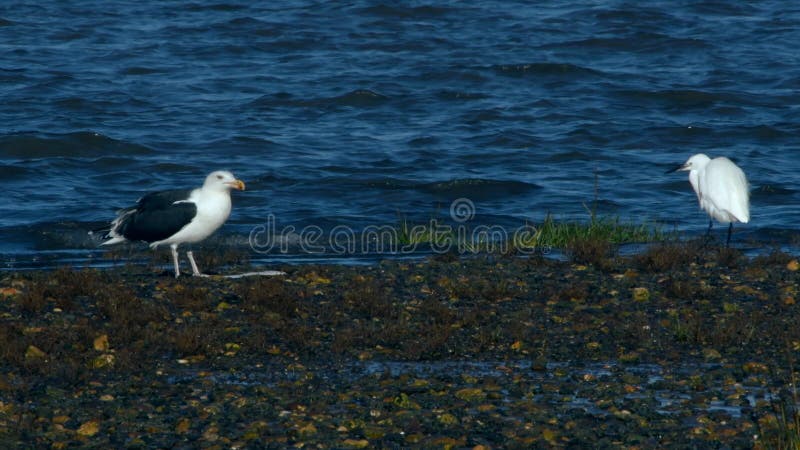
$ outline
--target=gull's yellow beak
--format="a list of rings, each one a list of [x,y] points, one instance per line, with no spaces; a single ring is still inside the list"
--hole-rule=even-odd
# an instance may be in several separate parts
[[[244,191],[245,189],[245,183],[242,181],[237,179],[232,182],[228,183],[231,187],[235,189]]]

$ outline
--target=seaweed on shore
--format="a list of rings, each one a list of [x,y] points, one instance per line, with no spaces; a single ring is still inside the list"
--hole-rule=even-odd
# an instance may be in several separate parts
[[[733,447],[789,448],[796,439],[796,402],[792,403],[793,358],[800,349],[797,258],[780,252],[750,260],[737,252],[691,242],[658,244],[635,256],[623,257],[608,248],[574,248],[568,261],[512,257],[433,258],[417,262],[387,261],[370,267],[313,265],[286,267],[285,278],[172,278],[146,267],[126,266],[105,270],[64,268],[53,271],[8,272],[0,282],[0,440],[4,448],[32,446],[172,446],[187,442],[226,447],[308,445],[343,448],[427,446],[449,448],[609,445],[651,446],[701,446],[715,441]]]

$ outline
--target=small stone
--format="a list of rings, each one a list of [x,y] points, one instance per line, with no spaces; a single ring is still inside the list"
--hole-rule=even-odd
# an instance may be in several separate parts
[[[277,355],[281,354],[281,352],[280,348],[274,345],[273,345],[268,348],[267,348],[266,352],[271,355]]]
[[[441,424],[446,425],[457,425],[459,422],[458,418],[452,414],[448,413],[445,413],[438,416],[438,420]]]
[[[369,446],[369,441],[365,439],[359,439],[361,440],[353,439],[345,439],[342,443],[344,447],[351,448],[365,448]]]
[[[214,442],[218,440],[220,436],[219,435],[219,428],[213,425],[207,428],[202,435],[204,440],[211,442]]]
[[[759,296],[760,292],[754,288],[750,286],[744,285],[740,285],[733,288],[734,292],[741,293],[748,295],[755,296]]]
[[[482,400],[486,398],[486,393],[482,389],[478,388],[465,388],[457,391],[455,394],[456,397],[463,400],[472,402]]]
[[[70,416],[64,415],[59,415],[52,418],[52,422],[55,424],[64,424],[70,420]]]
[[[231,308],[231,306],[229,303],[225,302],[221,302],[216,306],[216,310],[220,312],[224,311]]]
[[[793,259],[788,263],[787,264],[786,268],[791,271],[797,271],[800,267],[800,263],[797,259]]]
[[[115,358],[113,354],[104,354],[98,356],[91,361],[91,367],[96,369],[111,366],[114,364]]]
[[[765,373],[769,372],[768,366],[762,363],[758,362],[748,362],[743,365],[743,370],[747,373]]]
[[[82,424],[76,431],[78,435],[86,437],[90,437],[95,435],[99,430],[100,426],[98,420],[91,420]]]
[[[634,351],[632,352],[626,353],[619,355],[619,360],[622,362],[626,363],[630,363],[638,361],[640,357],[639,353],[638,353]]]
[[[110,347],[108,338],[107,334],[103,334],[94,339],[93,344],[95,350],[100,351],[108,351]]]
[[[308,423],[298,429],[300,436],[306,437],[311,436],[317,433],[317,429],[312,423]]]
[[[175,432],[182,434],[187,432],[190,428],[191,423],[189,419],[187,418],[183,418],[178,421],[178,422],[175,428]]]
[[[432,444],[437,447],[442,448],[447,450],[455,448],[458,446],[463,445],[462,441],[451,437],[440,437],[433,439]]]
[[[10,297],[15,296],[21,293],[21,291],[20,290],[13,287],[2,287],[4,288],[0,288],[0,296],[5,297]]]
[[[401,393],[400,395],[394,398],[393,403],[397,406],[404,409],[411,409],[418,410],[422,408],[418,403],[414,401],[405,393]]]
[[[723,305],[723,311],[726,313],[735,313],[741,311],[741,307],[737,304],[736,303],[724,302]]]
[[[420,433],[411,433],[413,434],[408,434],[405,439],[405,442],[411,444],[415,444],[420,442],[424,439],[424,435]]]
[[[430,385],[430,383],[428,380],[424,379],[417,378],[411,383],[410,387],[421,388],[426,387]]]
[[[633,289],[633,300],[638,302],[642,302],[650,300],[650,294],[649,290],[645,287],[637,287]]]
[[[25,359],[29,360],[36,359],[41,359],[46,357],[46,353],[37,347],[33,345],[29,345],[25,353]]]
[[[385,432],[382,428],[375,426],[370,426],[368,425],[363,428],[363,433],[366,438],[371,439],[381,439],[385,436]]]

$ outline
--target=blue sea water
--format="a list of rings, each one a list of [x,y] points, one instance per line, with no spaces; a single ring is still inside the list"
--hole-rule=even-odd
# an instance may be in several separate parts
[[[232,218],[209,242],[220,245],[248,246],[251,232],[271,219],[277,228],[359,229],[448,217],[453,200],[470,199],[469,224],[509,227],[539,222],[549,213],[559,218],[586,220],[596,195],[598,212],[637,222],[659,222],[688,236],[703,233],[707,223],[684,174],[663,174],[696,152],[732,157],[745,171],[751,184],[752,222],[736,227],[735,241],[744,246],[797,248],[797,224],[800,217],[800,95],[800,6],[780,1],[548,1],[327,2],[309,1],[250,2],[235,0],[22,2],[0,2],[0,251],[0,263],[7,268],[86,261],[97,252],[97,238],[86,234],[147,191],[198,186],[209,171],[225,167],[247,182],[248,191],[235,194]]]

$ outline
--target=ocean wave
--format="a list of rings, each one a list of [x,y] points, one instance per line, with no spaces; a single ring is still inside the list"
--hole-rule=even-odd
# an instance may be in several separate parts
[[[502,198],[525,194],[541,188],[541,186],[527,182],[515,180],[504,180],[473,178],[459,178],[448,180],[431,182],[413,185],[412,188],[416,190],[449,199],[454,199],[460,197],[469,198],[473,200],[480,200]]]
[[[642,102],[656,102],[665,104],[671,106],[685,108],[708,108],[723,103],[738,103],[744,100],[742,96],[735,93],[727,92],[719,92],[711,90],[689,89],[675,89],[653,90],[629,89],[621,89],[614,94],[619,97]]]
[[[553,76],[584,77],[588,76],[595,77],[602,77],[606,75],[603,72],[593,69],[569,63],[535,62],[537,63],[501,64],[490,66],[497,73],[503,75],[516,77],[531,76]]]
[[[256,107],[260,109],[268,109],[286,107],[315,108],[326,108],[343,106],[358,107],[369,107],[378,106],[389,100],[389,97],[369,89],[356,89],[341,95],[330,97],[308,98],[298,98],[291,94],[285,92],[281,92],[262,96],[255,100],[249,103],[249,106]]]
[[[98,157],[112,153],[116,155],[133,155],[140,156],[153,154],[154,150],[142,145],[130,143],[108,137],[98,133],[86,131],[56,135],[24,134],[12,134],[0,136],[0,158],[21,158],[26,159],[68,157]]]
[[[540,47],[546,50],[573,49],[601,51],[628,51],[633,52],[648,51],[655,52],[659,50],[690,49],[707,49],[712,46],[704,40],[695,38],[679,38],[659,33],[648,33],[640,32],[631,36],[609,37],[595,37],[544,44]]]
[[[419,19],[440,17],[455,11],[455,9],[430,5],[414,6],[405,6],[399,3],[390,5],[384,4],[362,8],[359,12],[366,15],[372,15],[387,18],[410,18]]]

